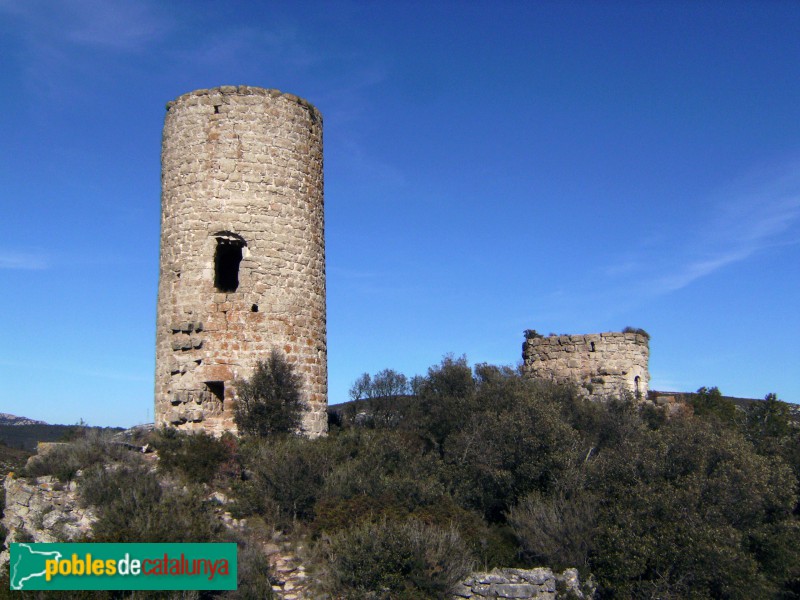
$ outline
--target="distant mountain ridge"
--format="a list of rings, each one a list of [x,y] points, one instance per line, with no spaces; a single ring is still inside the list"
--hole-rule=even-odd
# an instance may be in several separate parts
[[[42,421],[14,415],[7,413],[0,413],[0,425],[10,425],[14,426],[29,425],[48,425],[48,423]]]

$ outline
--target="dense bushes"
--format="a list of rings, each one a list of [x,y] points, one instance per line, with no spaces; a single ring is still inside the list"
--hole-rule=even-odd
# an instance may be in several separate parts
[[[103,468],[91,443],[66,461],[68,477],[81,463],[85,500],[99,506],[98,540],[190,539],[179,532],[192,531],[193,542],[218,537],[207,500],[211,486],[224,488],[234,515],[289,531],[313,550],[307,558],[328,593],[347,598],[445,598],[447,589],[474,561],[482,570],[498,566],[574,566],[593,573],[600,598],[800,598],[800,510],[797,488],[800,471],[800,430],[791,424],[787,407],[773,396],[742,411],[713,388],[703,388],[689,399],[689,408],[673,415],[623,399],[597,404],[580,399],[573,389],[524,379],[513,369],[479,364],[472,370],[463,358],[448,357],[414,382],[415,397],[399,396],[392,402],[366,400],[327,437],[310,440],[296,435],[246,435],[240,440],[162,433],[152,441],[160,453],[159,469],[176,483],[159,485],[152,470],[135,461],[122,461],[115,469]],[[254,596],[267,593],[268,576],[256,553],[250,551],[248,583]]]
[[[323,540],[317,547],[318,563],[324,565],[321,572],[324,587],[337,598],[365,600],[420,600],[445,598],[453,587],[471,571],[472,559],[458,532],[453,529],[442,529],[424,524],[416,520],[398,521],[383,520],[376,523],[367,522],[350,528]]]
[[[216,477],[235,477],[240,470],[237,458],[238,445],[235,437],[228,434],[219,439],[202,432],[189,434],[179,433],[176,429],[164,428],[153,439],[153,444],[158,452],[159,460],[158,465],[161,470],[184,478],[192,483],[211,483]]]
[[[406,395],[411,390],[406,376],[391,369],[385,369],[377,373],[373,378],[367,372],[359,376],[349,390],[349,394],[352,400],[367,399],[386,399],[393,400],[400,396]]]
[[[406,572],[414,544],[400,533],[409,522],[457,532],[464,551],[486,569],[496,566],[575,566],[594,573],[602,598],[673,597],[702,598],[791,597],[800,582],[800,551],[793,542],[800,526],[797,515],[797,476],[800,471],[800,437],[782,403],[772,397],[744,412],[722,397],[717,388],[703,388],[689,400],[691,408],[670,417],[655,406],[643,408],[625,398],[602,404],[584,402],[571,388],[527,380],[512,369],[480,364],[472,371],[463,358],[448,357],[415,382],[416,398],[398,397],[395,403],[360,401],[357,418],[348,418],[325,439],[264,440],[245,449],[243,461],[250,474],[239,495],[241,514],[258,513],[318,540],[317,565],[331,589],[345,596],[381,598],[381,588],[393,589],[391,597],[440,597],[441,591],[402,588],[414,579]]]
[[[79,470],[83,469],[112,460],[125,459],[129,453],[125,446],[114,440],[109,433],[96,430],[88,430],[84,436],[79,437],[68,443],[55,444],[45,452],[32,458],[19,475],[32,477],[51,475],[63,482],[72,480]]]
[[[521,554],[527,564],[545,564],[557,569],[573,567],[589,567],[589,555],[596,526],[597,503],[595,497],[588,493],[573,489],[568,492],[563,490],[551,495],[547,495],[537,491],[528,494],[508,512],[508,520],[519,541]]]
[[[112,467],[95,466],[86,472],[78,489],[85,504],[94,506],[99,517],[92,529],[93,541],[102,542],[207,542],[217,540],[221,532],[221,525],[214,519],[211,509],[201,490],[195,487],[163,487],[157,475],[146,465],[135,464]]]
[[[315,503],[324,480],[328,458],[317,444],[309,444],[307,440],[295,437],[287,437],[274,440],[255,442],[243,447],[243,459],[248,468],[247,478],[235,487],[237,501],[233,511],[239,516],[257,514],[265,517],[280,527],[290,528],[297,519],[309,520],[313,517]]]
[[[753,597],[752,586],[755,582],[762,592],[774,591],[777,577],[753,550],[752,541],[762,528],[791,520],[795,481],[786,464],[757,454],[738,432],[718,428],[696,419],[674,419],[658,430],[640,429],[623,444],[606,450],[587,466],[589,485],[601,497],[596,534],[592,540],[592,569],[605,589],[617,595],[637,597],[652,594],[674,597]]]

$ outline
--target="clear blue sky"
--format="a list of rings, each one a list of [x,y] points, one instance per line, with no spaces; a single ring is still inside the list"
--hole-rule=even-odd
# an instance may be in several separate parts
[[[109,0],[0,0],[0,181],[0,411],[61,423],[128,425],[152,419],[160,196],[160,139],[166,102],[194,89],[234,84],[279,88],[314,102],[324,115],[330,402],[342,402],[357,375],[390,367],[412,376],[451,353],[466,355],[470,362],[518,363],[524,329],[562,333],[600,332],[635,326],[650,331],[652,388],[683,391],[716,385],[726,394],[757,398],[769,392],[800,403],[800,4],[796,2],[297,2]]]

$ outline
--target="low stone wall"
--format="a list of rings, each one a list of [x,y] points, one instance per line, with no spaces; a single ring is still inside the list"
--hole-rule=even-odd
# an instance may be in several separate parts
[[[528,570],[508,568],[504,569],[495,569],[490,572],[474,573],[455,589],[453,600],[471,599],[475,600],[492,599],[545,600],[556,600],[562,598],[571,598],[588,599],[593,597],[593,590],[585,593],[580,584],[577,569],[567,569],[560,575],[547,568],[537,568]]]

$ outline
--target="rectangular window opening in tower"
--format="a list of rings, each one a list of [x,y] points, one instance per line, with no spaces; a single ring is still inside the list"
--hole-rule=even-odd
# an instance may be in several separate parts
[[[230,240],[222,238],[217,238],[217,243],[214,262],[215,266],[215,273],[214,284],[216,289],[222,292],[233,292],[237,290],[239,283],[239,268],[242,258],[242,249],[244,244],[236,240]]]
[[[205,383],[209,392],[210,392],[212,398],[214,398],[222,404],[224,400],[225,386],[223,381],[206,381]]]

